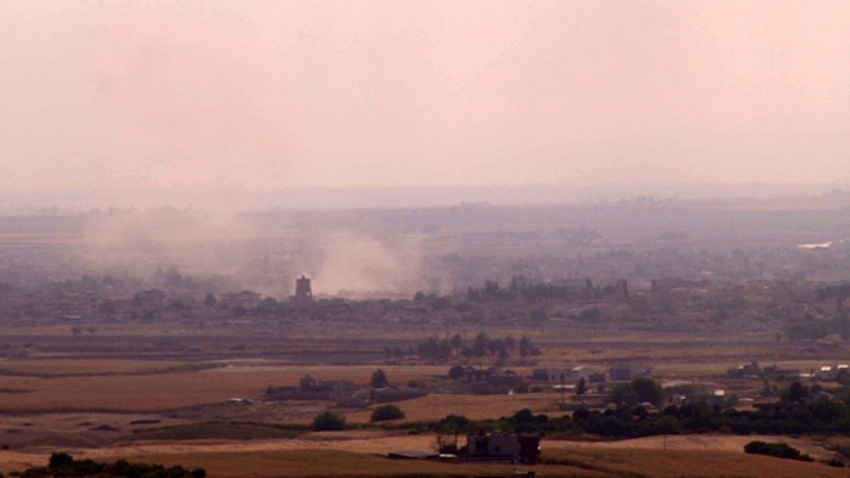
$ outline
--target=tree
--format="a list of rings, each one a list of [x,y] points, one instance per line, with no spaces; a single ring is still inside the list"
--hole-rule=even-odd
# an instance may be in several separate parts
[[[63,452],[57,453],[52,453],[49,460],[49,468],[56,468],[68,466],[73,464],[74,460],[72,456],[68,454]]]
[[[787,391],[783,395],[782,400],[788,402],[797,403],[801,402],[806,399],[810,396],[808,387],[804,385],[797,381],[792,384]]]
[[[655,381],[649,378],[642,377],[633,379],[630,385],[638,397],[640,402],[648,402],[657,407],[661,407],[664,402],[664,393],[662,387]]]
[[[463,377],[464,373],[464,367],[459,365],[458,365],[451,367],[448,373],[448,376],[450,379],[457,380]]]
[[[584,395],[587,391],[587,386],[586,381],[584,377],[581,377],[576,386],[576,395]]]
[[[468,418],[462,415],[456,415],[452,414],[445,417],[438,422],[436,429],[438,433],[438,445],[442,448],[446,447],[441,438],[440,439],[442,433],[449,433],[454,435],[454,449],[457,450],[457,442],[458,434],[467,431],[473,423]]]
[[[382,369],[378,369],[377,371],[373,373],[371,377],[370,384],[373,388],[383,388],[387,386],[388,382],[387,377],[385,373]]]
[[[345,428],[345,417],[329,410],[314,417],[311,427],[313,431],[328,431],[341,430]]]
[[[639,403],[640,403],[640,398],[631,386],[632,385],[622,383],[615,386],[612,391],[610,399],[614,404],[629,407],[633,407]]]
[[[370,421],[374,422],[383,421],[403,419],[406,415],[399,407],[393,404],[385,404],[374,409],[371,415]]]

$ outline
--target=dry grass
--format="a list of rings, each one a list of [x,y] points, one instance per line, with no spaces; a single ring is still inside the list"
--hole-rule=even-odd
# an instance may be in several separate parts
[[[135,376],[129,375],[66,377],[48,379],[29,377],[0,377],[0,387],[30,390],[30,393],[3,396],[1,407],[6,410],[26,411],[73,410],[152,411],[178,408],[223,401],[232,396],[253,397],[262,395],[269,384],[277,382],[274,373],[240,374],[213,374],[202,371],[189,373],[173,373]]]
[[[111,359],[107,360],[91,359],[36,359],[34,360],[12,360],[0,361],[0,374],[5,373],[20,375],[70,375],[93,374],[118,374],[156,372],[186,365],[186,363],[178,362],[131,360]]]
[[[204,467],[210,475],[217,478],[299,476],[415,476],[509,476],[517,467],[513,465],[456,464],[421,461],[391,460],[383,456],[345,452],[328,452],[316,450],[306,450],[297,452],[263,452],[203,454],[153,455],[135,458],[168,464],[180,464],[186,467]],[[536,471],[548,477],[567,476],[599,477],[610,476],[604,473],[573,466],[538,466],[521,468]]]
[[[242,442],[211,441],[135,443],[129,446],[70,451],[75,457],[109,461],[124,457],[133,460],[206,468],[212,477],[333,476],[380,476],[421,474],[467,476],[483,475],[508,476],[515,467],[511,465],[463,465],[389,460],[384,457],[388,451],[410,449],[429,450],[435,438],[429,435],[392,435],[376,431],[349,431],[333,433],[312,433],[297,439]],[[606,443],[577,443],[545,440],[542,444],[545,464],[520,469],[534,470],[545,476],[652,477],[744,476],[761,477],[846,477],[846,471],[828,467],[821,463],[807,463],[743,454],[743,443],[761,437],[740,437],[716,435],[668,437],[666,452],[661,446],[661,437]],[[0,454],[0,470],[8,471],[46,462],[48,453],[30,454],[7,452]],[[813,441],[786,440],[791,444],[807,451],[818,451]]]
[[[427,380],[437,376],[446,376],[450,366],[408,365],[328,365],[302,366],[263,364],[231,364],[208,372],[224,377],[239,374],[273,374],[276,380],[268,385],[296,385],[302,377],[308,374],[319,380],[348,380],[360,385],[368,384],[373,373],[379,368],[385,372],[391,384],[401,385],[413,380]]]
[[[220,402],[232,397],[261,397],[269,385],[294,385],[307,373],[319,379],[346,379],[362,385],[367,383],[377,366],[271,366],[233,365],[219,368],[189,372],[142,375],[108,375],[46,378],[18,376],[0,376],[0,388],[28,390],[28,393],[3,395],[0,409],[19,411],[84,410],[141,411],[158,411]],[[70,373],[74,371],[86,370],[103,372],[122,370],[126,373],[136,373],[152,366],[164,366],[166,363],[121,361],[75,361],[63,366],[61,360],[53,361],[35,361],[28,367],[25,362],[16,363],[17,369],[43,373],[50,370]],[[410,380],[422,380],[447,371],[447,367],[382,366],[392,383],[404,383]]]
[[[845,476],[846,472],[817,463],[806,463],[745,454],[741,451],[695,450],[672,450],[650,453],[641,449],[597,449],[577,448],[543,452],[546,464],[519,468],[536,471],[545,476],[654,477],[743,476],[780,478],[789,477],[834,477]],[[164,453],[130,454],[130,459],[206,468],[212,477],[323,476],[370,476],[420,474],[474,476],[507,476],[517,467],[512,465],[465,465],[406,461],[391,461],[381,455],[323,448],[309,449],[296,450],[190,451],[172,450]],[[114,450],[115,455],[109,459],[121,457],[121,450]],[[357,440],[349,445],[355,449]]]
[[[746,444],[755,440],[786,443],[817,459],[827,460],[834,455],[814,440],[786,437],[752,435],[748,436],[705,434],[692,434],[690,435],[654,436],[620,441],[600,442],[582,442],[551,440],[545,441],[547,450],[576,450],[580,449],[595,450],[645,450],[653,452],[674,451],[706,451],[741,452]]]
[[[437,420],[450,414],[463,415],[474,420],[478,420],[511,415],[524,408],[528,408],[537,413],[545,412],[550,413],[556,410],[558,395],[549,393],[498,395],[431,395],[396,403],[406,414],[405,421],[410,422],[432,420]],[[360,423],[369,421],[371,410],[367,410],[347,414],[347,419],[353,423]]]
[[[746,454],[742,451],[692,450],[672,450],[650,453],[644,450],[628,449],[601,449],[599,450],[568,450],[549,452],[544,455],[546,459],[556,462],[572,464],[579,463],[592,469],[603,470],[613,476],[683,477],[704,477],[727,476],[785,478],[814,477],[845,477],[847,472],[818,463],[808,463]]]

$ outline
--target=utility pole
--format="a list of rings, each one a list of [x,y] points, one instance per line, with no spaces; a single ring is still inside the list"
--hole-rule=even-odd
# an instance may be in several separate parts
[[[561,403],[560,407],[562,410],[565,406],[565,374],[561,372],[560,377],[560,385]]]

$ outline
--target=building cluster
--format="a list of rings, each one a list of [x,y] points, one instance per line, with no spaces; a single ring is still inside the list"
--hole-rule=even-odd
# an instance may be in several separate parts
[[[427,460],[460,463],[487,463],[536,464],[539,460],[541,449],[540,445],[541,437],[537,435],[530,435],[494,432],[485,432],[480,430],[467,434],[466,439],[466,445],[461,447],[454,453],[439,453],[420,451],[396,451],[388,453],[390,458],[401,459]],[[534,478],[534,473],[522,472],[523,477]]]

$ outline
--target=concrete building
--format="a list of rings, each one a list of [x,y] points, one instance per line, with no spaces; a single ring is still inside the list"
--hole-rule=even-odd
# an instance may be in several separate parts
[[[296,286],[294,300],[297,307],[306,307],[312,304],[312,296],[311,283],[310,279],[303,275],[295,280]]]
[[[612,382],[628,382],[635,378],[645,377],[649,377],[652,371],[651,367],[632,365],[625,364],[627,365],[612,365],[609,369],[609,377]]]
[[[538,461],[540,450],[540,436],[526,435],[476,432],[467,435],[467,452],[466,456],[469,461],[496,461],[500,460],[533,464]]]

